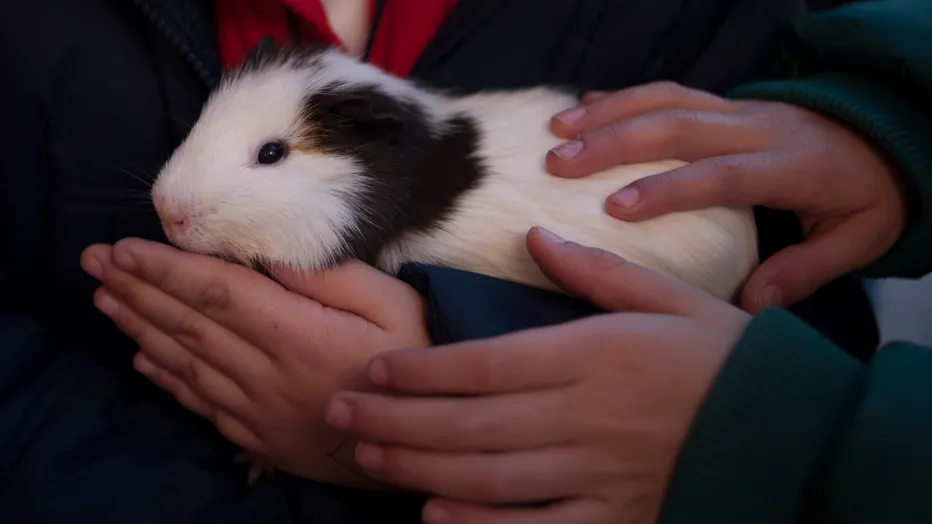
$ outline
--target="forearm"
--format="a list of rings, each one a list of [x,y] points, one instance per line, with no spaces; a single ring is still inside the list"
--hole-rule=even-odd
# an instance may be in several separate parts
[[[754,522],[758,524],[795,524],[803,520],[845,523],[928,522],[932,516],[923,487],[932,485],[932,457],[927,448],[932,436],[932,349],[898,344],[882,349],[870,366],[861,365],[801,322],[782,310],[767,310],[751,323],[719,377],[696,419],[673,476],[661,520],[662,524],[717,522]]]

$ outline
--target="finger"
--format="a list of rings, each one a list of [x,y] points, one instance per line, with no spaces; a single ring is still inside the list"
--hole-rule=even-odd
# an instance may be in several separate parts
[[[604,465],[590,463],[576,448],[546,448],[491,454],[448,454],[405,448],[384,447],[362,442],[356,448],[356,462],[371,476],[398,486],[465,501],[480,503],[523,503],[577,496],[585,490],[592,476],[603,474]]]
[[[165,354],[164,358],[175,357],[171,364],[177,366],[187,365],[187,360],[177,361],[190,353],[232,379],[245,390],[257,382],[256,377],[270,365],[267,356],[243,341],[224,327],[156,288],[126,272],[105,264],[103,279],[105,290],[102,302],[108,298],[116,304],[99,304],[99,307],[116,307],[115,311],[104,313],[118,321],[118,326],[142,345],[161,348],[168,353],[174,348],[183,346],[185,350]],[[172,338],[177,346],[167,343]]]
[[[708,158],[662,173],[640,178],[607,198],[606,209],[609,214],[619,219],[633,221],[645,220],[669,213],[722,206],[732,208],[761,205],[778,209],[790,209],[805,193],[799,185],[800,181],[780,175],[778,162],[775,155],[767,153],[746,153]]]
[[[282,269],[274,269],[274,274],[281,284],[295,293],[315,300],[326,306],[348,312],[366,319],[385,330],[393,331],[422,319],[424,314],[412,314],[413,311],[422,311],[424,307],[421,295],[407,284],[368,265],[358,261],[350,261],[334,268],[312,274],[306,274],[292,270]],[[385,303],[394,303],[394,307],[386,308]]]
[[[140,351],[134,358],[134,367],[152,382],[172,395],[182,406],[212,422],[225,437],[234,443],[247,449],[259,449],[262,445],[262,441],[253,427],[245,422],[245,418],[237,413],[225,409],[223,405],[215,403],[201,394],[184,378],[160,366],[157,360],[148,355],[144,351]]]
[[[677,110],[666,110],[636,117],[584,132],[578,139],[560,145],[547,154],[547,166],[554,175],[573,178],[600,172],[616,166],[667,160],[676,160],[687,162],[724,155],[757,151],[768,146],[768,134],[751,121],[738,115]]]
[[[673,109],[707,112],[732,113],[737,110],[734,103],[710,93],[688,88],[672,82],[656,82],[636,86],[611,93],[584,97],[583,105],[572,108],[555,115],[551,122],[551,129],[555,135],[564,138],[573,138],[584,132],[607,126],[613,123],[654,112]]]
[[[863,267],[885,251],[896,239],[890,239],[881,234],[866,236],[870,232],[879,230],[876,226],[876,217],[866,213],[843,221],[833,227],[818,230],[802,243],[787,247],[763,262],[751,276],[743,289],[742,306],[750,312],[756,312],[767,306],[786,307],[806,298],[828,282]]]
[[[527,234],[527,249],[542,271],[549,279],[571,294],[584,298],[609,311],[631,311],[692,316],[713,312],[720,307],[719,302],[706,292],[675,279],[669,278],[627,261],[603,250],[568,242],[546,230],[534,227]]]
[[[495,507],[444,499],[433,499],[426,504],[422,513],[422,518],[425,524],[564,524],[568,523],[605,524],[614,523],[603,503],[595,499],[575,498],[555,502],[544,506],[526,507]]]
[[[362,440],[429,450],[457,452],[466,451],[499,451],[566,444],[571,438],[572,425],[567,418],[572,411],[567,401],[567,392],[561,389],[529,393],[520,393],[480,397],[435,398],[389,396],[351,392],[338,394],[330,401],[326,414],[326,421],[335,428],[351,431]]]
[[[201,397],[183,380],[162,368],[154,361],[141,352],[134,357],[134,367],[148,379],[156,385],[170,394],[183,406],[189,410],[207,419],[212,421],[214,409],[210,403]]]
[[[103,275],[103,265],[104,261],[109,261],[111,257],[111,246],[103,244],[96,244],[90,246],[83,251],[80,257],[80,264],[83,270],[98,281],[102,279]]]
[[[102,287],[94,293],[94,303],[103,312],[125,333],[132,338],[142,350],[136,357],[137,370],[144,374],[167,372],[184,380],[187,387],[196,392],[197,396],[223,408],[238,413],[245,413],[252,404],[243,387],[222,372],[198,357],[188,348],[144,320],[129,307],[122,304]]]
[[[397,391],[420,394],[459,395],[497,394],[529,390],[558,388],[578,381],[584,372],[585,362],[579,358],[581,348],[585,348],[589,339],[596,346],[601,331],[596,316],[560,326],[531,329],[487,339],[471,341],[427,349],[387,351],[374,358],[366,370],[372,384]]]
[[[316,318],[324,307],[312,301],[285,291],[272,280],[245,267],[225,262],[215,258],[181,251],[167,245],[131,238],[120,241],[113,246],[113,263],[125,272],[129,273],[231,331],[257,348],[270,348],[286,344],[302,334],[286,329],[287,323],[279,323],[276,329],[269,329],[269,318]]]

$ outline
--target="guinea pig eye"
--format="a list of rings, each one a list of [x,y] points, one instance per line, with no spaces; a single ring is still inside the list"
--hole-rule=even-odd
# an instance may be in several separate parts
[[[257,160],[259,164],[268,165],[277,163],[286,157],[287,149],[285,145],[279,142],[265,143],[260,149],[258,153]]]

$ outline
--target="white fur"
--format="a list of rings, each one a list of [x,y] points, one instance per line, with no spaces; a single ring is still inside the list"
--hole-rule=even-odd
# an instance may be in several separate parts
[[[757,263],[756,227],[750,210],[715,208],[670,214],[642,222],[623,222],[605,214],[604,198],[634,180],[684,164],[670,161],[621,166],[581,179],[562,179],[547,173],[544,162],[547,151],[562,142],[548,131],[550,116],[577,103],[571,96],[544,88],[479,94],[457,98],[418,87],[332,50],[326,53],[318,66],[297,71],[287,67],[225,85],[212,96],[191,134],[162,170],[152,191],[158,206],[195,209],[191,230],[181,238],[170,239],[182,248],[244,260],[262,260],[308,270],[325,266],[341,249],[339,234],[357,226],[343,195],[357,189],[364,180],[352,159],[330,155],[294,154],[277,166],[255,166],[256,149],[268,141],[294,133],[296,106],[304,95],[332,82],[376,84],[393,96],[416,102],[430,115],[432,128],[442,133],[443,123],[455,114],[467,113],[480,122],[482,139],[480,154],[491,171],[478,188],[460,197],[454,213],[431,232],[407,235],[385,250],[378,265],[389,271],[406,261],[419,261],[457,268],[555,290],[534,263],[524,247],[527,229],[538,224],[576,242],[605,249],[638,264],[698,286],[721,298],[731,299]]]

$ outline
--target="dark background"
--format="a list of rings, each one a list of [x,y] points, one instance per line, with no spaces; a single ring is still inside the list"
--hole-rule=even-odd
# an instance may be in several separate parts
[[[807,4],[810,10],[815,11],[832,8],[845,4],[853,2],[850,0],[809,0]]]

